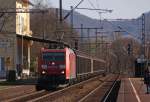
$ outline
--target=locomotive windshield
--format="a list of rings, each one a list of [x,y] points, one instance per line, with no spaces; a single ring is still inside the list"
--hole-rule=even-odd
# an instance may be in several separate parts
[[[65,59],[65,53],[63,52],[44,52],[42,56],[43,58],[43,60],[48,61],[64,61]]]

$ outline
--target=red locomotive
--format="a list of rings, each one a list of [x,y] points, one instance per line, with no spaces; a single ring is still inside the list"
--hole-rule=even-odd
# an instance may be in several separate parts
[[[39,62],[38,69],[39,75],[36,87],[37,90],[45,89],[48,90],[56,87],[61,84],[72,84],[78,76],[86,76],[87,74],[93,75],[106,72],[105,71],[105,67],[106,63],[104,60],[91,57],[92,56],[86,56],[85,54],[81,54],[81,53],[77,51],[75,53],[72,49],[65,47],[67,48],[59,49],[41,49],[41,54],[39,58]]]
[[[74,52],[74,51],[69,48],[59,49],[43,49],[45,48],[41,49],[41,54],[39,60],[40,58],[38,65],[39,63],[38,68],[39,76],[38,81],[36,87],[37,90],[44,89],[48,89],[56,87],[61,84],[63,84],[68,83],[70,79],[75,79],[76,77],[76,56]]]

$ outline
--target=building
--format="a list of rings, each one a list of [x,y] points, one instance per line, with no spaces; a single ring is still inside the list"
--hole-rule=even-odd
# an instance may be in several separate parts
[[[30,30],[30,19],[29,6],[33,4],[27,0],[0,0],[0,12],[1,10],[0,17],[0,77],[5,77],[6,73],[7,72],[11,70],[16,70],[14,71],[19,72],[19,70],[25,69],[29,69],[30,67],[30,53],[31,41],[26,41],[22,39],[17,38],[18,33],[20,35],[32,36],[32,32]]]

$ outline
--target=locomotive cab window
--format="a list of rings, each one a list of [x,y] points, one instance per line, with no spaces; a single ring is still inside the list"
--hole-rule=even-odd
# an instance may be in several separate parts
[[[44,52],[42,56],[43,60],[48,61],[64,61],[65,59],[65,53],[63,52]]]

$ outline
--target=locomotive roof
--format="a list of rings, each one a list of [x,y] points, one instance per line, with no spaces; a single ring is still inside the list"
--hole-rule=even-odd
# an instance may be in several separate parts
[[[42,49],[43,52],[48,52],[46,51],[51,52],[51,51],[54,52],[65,51],[65,49]]]
[[[73,52],[73,50],[67,47],[63,48],[65,49],[55,49],[43,48],[40,50],[45,51],[65,51],[67,48],[68,50]]]

